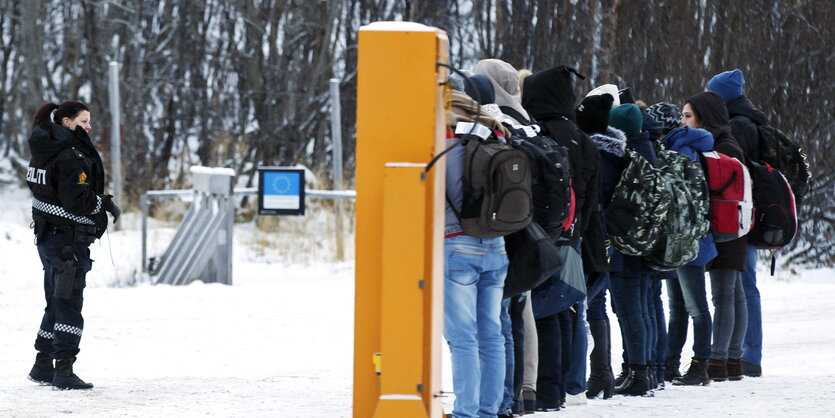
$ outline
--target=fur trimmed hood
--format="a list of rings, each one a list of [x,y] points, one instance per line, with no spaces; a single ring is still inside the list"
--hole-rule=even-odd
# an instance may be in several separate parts
[[[609,126],[605,133],[596,133],[589,136],[593,143],[594,143],[598,150],[612,154],[618,157],[623,157],[625,151],[627,139],[625,135],[622,131],[610,126]]]

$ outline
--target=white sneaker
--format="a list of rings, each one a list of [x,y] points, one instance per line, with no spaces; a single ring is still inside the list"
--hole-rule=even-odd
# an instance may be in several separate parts
[[[587,399],[584,392],[576,395],[566,394],[566,399],[565,403],[567,407],[568,406],[574,405],[574,406],[587,404]]]

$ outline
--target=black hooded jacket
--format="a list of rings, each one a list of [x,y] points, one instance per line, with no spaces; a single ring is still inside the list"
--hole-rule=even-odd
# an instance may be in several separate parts
[[[757,162],[761,161],[758,125],[766,125],[767,121],[763,113],[759,110],[744,96],[725,103],[726,104],[730,118],[730,123],[732,134],[739,144],[747,158],[753,161]]]
[[[525,79],[522,104],[531,117],[537,121],[549,137],[568,149],[572,168],[572,184],[576,198],[574,231],[562,235],[569,238],[580,237],[585,230],[593,208],[597,205],[597,175],[599,163],[599,156],[596,148],[589,138],[575,126],[575,99],[572,76],[577,73],[565,66],[558,66],[533,74]]]
[[[45,219],[50,223],[57,225],[94,224],[99,230],[98,236],[107,228],[107,217],[102,208],[102,195],[104,191],[104,168],[100,157],[85,130],[79,127],[73,132],[58,124],[50,124],[48,131],[40,126],[35,126],[28,141],[32,155],[27,176],[27,182],[33,194],[33,219]]]
[[[745,154],[732,134],[728,113],[725,103],[718,94],[711,92],[705,92],[690,98],[685,102],[690,103],[702,124],[702,128],[708,130],[714,137],[714,150],[735,158],[745,163]],[[735,240],[716,244],[718,255],[713,261],[708,264],[708,270],[718,270],[722,269],[737,270],[746,270],[746,253],[747,237],[743,236]]]

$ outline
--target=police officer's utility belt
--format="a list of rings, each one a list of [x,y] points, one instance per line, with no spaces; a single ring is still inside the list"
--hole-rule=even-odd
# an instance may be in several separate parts
[[[97,229],[96,226],[76,224],[74,225],[58,225],[51,222],[46,218],[41,216],[34,216],[35,225],[34,226],[36,238],[36,242],[40,243],[43,238],[50,235],[60,235],[66,245],[89,245],[95,241]]]

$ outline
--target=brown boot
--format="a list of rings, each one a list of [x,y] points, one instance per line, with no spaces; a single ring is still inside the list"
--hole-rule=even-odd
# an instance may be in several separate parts
[[[708,375],[712,380],[716,382],[720,382],[724,381],[728,379],[727,360],[722,360],[710,358],[708,364]]]
[[[728,379],[732,381],[737,381],[743,378],[741,359],[735,359],[729,358],[727,361],[727,369]]]

